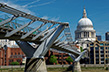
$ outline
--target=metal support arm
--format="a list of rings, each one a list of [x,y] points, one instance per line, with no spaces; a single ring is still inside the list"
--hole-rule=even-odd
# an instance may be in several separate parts
[[[0,26],[12,21],[13,20],[17,18],[19,16],[14,16],[10,18],[1,22],[0,21]]]
[[[21,37],[21,39],[25,39],[27,37],[35,31],[37,30],[46,24],[46,22],[44,23],[38,27],[27,33]]]
[[[41,32],[39,34],[32,38],[32,40],[35,40],[45,32],[50,29],[50,28],[54,26],[54,24],[52,25],[48,28]]]
[[[86,50],[82,52],[79,57],[75,59],[76,62],[81,61],[79,60],[83,57],[82,56],[88,51]]]
[[[34,56],[32,56],[37,58],[39,55],[39,57],[43,57],[47,52],[53,44],[54,42],[60,34],[64,29],[65,25],[60,25],[56,31],[55,32],[54,31],[52,35],[42,42],[34,54]]]
[[[34,20],[32,21],[31,21],[28,23],[12,31],[6,34],[5,37],[10,37],[11,36],[22,29],[26,27],[36,21]]]
[[[24,41],[16,41],[16,42],[25,54],[28,58],[31,58],[33,55],[36,49],[34,48],[28,43]]]

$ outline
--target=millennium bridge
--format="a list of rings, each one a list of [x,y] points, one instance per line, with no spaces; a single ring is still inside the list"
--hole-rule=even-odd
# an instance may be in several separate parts
[[[58,22],[50,20],[47,20],[24,12],[11,7],[5,4],[1,3],[0,4],[0,11],[12,15],[6,19],[0,17],[0,39],[6,39],[15,40],[18,45],[22,50],[25,54],[27,58],[26,60],[25,71],[26,72],[47,72],[46,66],[45,62],[44,57],[48,50],[53,49],[60,51],[58,52],[68,53],[74,61],[73,64],[73,68],[72,72],[74,72],[74,70],[75,68],[77,72],[81,72],[81,69],[79,61],[81,61],[80,60],[87,50],[82,51],[84,52],[79,52],[75,46],[74,45],[70,30],[69,25],[69,23],[65,22]],[[14,22],[17,18],[21,18],[20,19],[24,18],[28,21],[27,22],[26,24],[22,24]],[[34,43],[39,46],[36,47],[38,48],[35,48],[29,43]],[[37,27],[36,28],[32,27],[29,26],[34,23]],[[64,36],[65,38],[65,40],[61,40]],[[44,26],[49,26],[46,28],[44,28]],[[41,24],[37,24],[39,23],[43,23]],[[43,28],[43,30],[40,29]],[[39,22],[37,23],[34,22]]]

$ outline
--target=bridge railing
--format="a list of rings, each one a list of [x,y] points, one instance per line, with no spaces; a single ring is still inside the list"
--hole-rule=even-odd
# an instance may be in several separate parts
[[[8,22],[10,23],[6,23],[5,25],[0,26],[1,27],[3,27],[8,28],[14,30],[12,29],[16,29],[22,26],[22,24],[20,24],[13,22]],[[28,32],[34,29],[35,28],[30,27],[26,27],[22,29],[21,32]],[[42,31],[40,29],[34,32],[32,33],[34,34],[38,34]],[[5,21],[7,19],[0,18],[0,22]]]

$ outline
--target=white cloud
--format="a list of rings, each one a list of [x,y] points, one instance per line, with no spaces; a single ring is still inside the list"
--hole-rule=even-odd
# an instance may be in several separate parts
[[[56,21],[57,21],[61,18],[59,17],[54,17],[49,20]]]
[[[28,8],[33,7],[41,6],[45,5],[50,4],[56,1],[57,0],[54,0],[40,4],[35,5],[31,5],[37,2],[42,1],[40,0],[36,0],[32,2],[22,6],[23,5],[19,5],[15,3],[14,4],[12,0],[0,0],[0,3],[4,3],[8,5],[9,6],[24,12],[29,13],[33,15],[34,15],[36,14],[28,9]],[[60,17],[52,17],[44,16],[40,18],[46,19],[49,20],[47,19],[54,21],[58,21]]]
[[[44,16],[40,18],[44,19],[49,19],[49,17],[47,16]]]
[[[53,0],[53,1],[46,2],[41,4],[33,5],[29,6],[28,8],[41,6],[47,5],[52,3],[56,1],[57,0]]]
[[[5,1],[1,0],[0,3],[3,3],[9,6],[19,10],[24,12],[29,13],[33,15],[35,15],[35,13],[24,7],[20,5],[18,5],[14,3],[11,1]]]
[[[40,1],[41,0],[38,0],[34,1],[23,6],[24,7],[26,7],[30,5]]]
[[[45,16],[41,17],[41,18],[54,21],[59,21],[60,17],[54,17]]]

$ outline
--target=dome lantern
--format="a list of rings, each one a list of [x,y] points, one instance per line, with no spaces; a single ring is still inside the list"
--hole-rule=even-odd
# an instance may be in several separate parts
[[[87,14],[86,11],[85,7],[84,6],[83,17],[81,18],[87,18],[87,15],[85,14]]]

